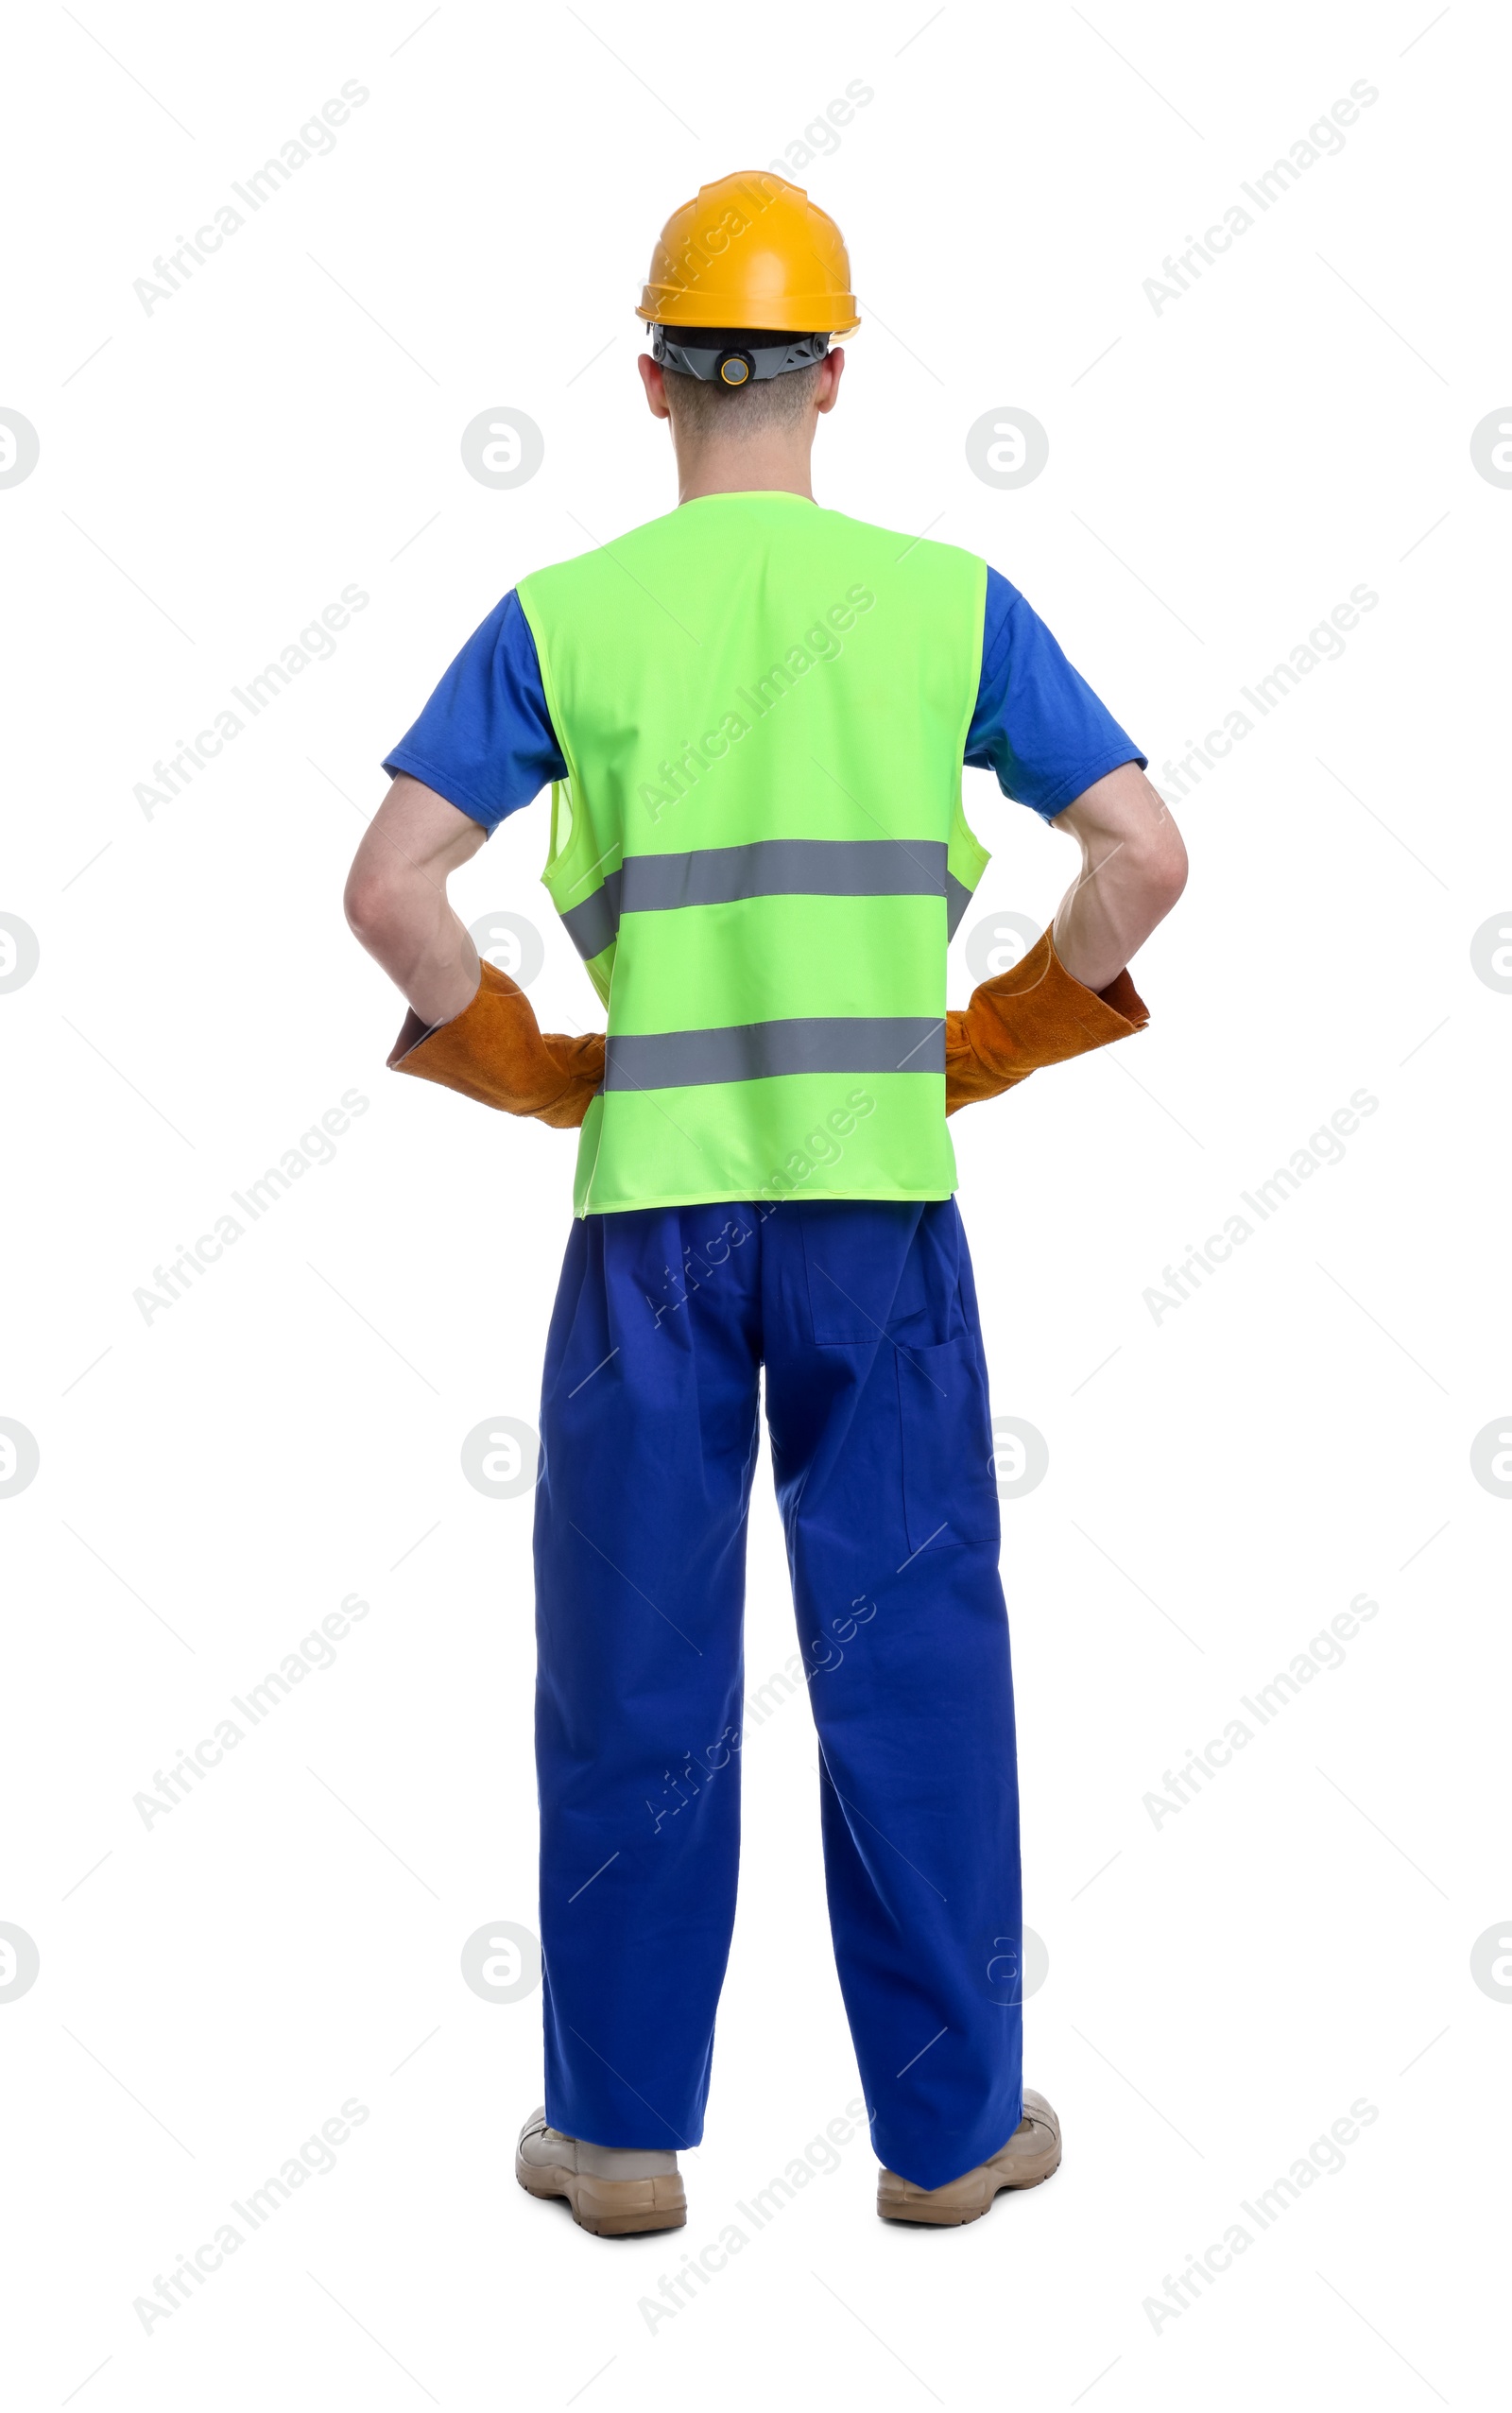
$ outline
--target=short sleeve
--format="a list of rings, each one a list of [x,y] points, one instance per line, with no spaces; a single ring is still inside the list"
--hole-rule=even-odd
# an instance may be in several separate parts
[[[1147,760],[1063,653],[1055,637],[1017,590],[988,566],[980,688],[964,754],[967,765],[993,769],[1004,794],[1050,819],[1108,772],[1129,761],[1145,768]]]
[[[505,817],[531,801],[545,784],[568,773],[548,713],[534,639],[515,591],[511,590],[472,635],[443,676],[417,721],[384,762],[385,770],[416,778],[490,832]]]

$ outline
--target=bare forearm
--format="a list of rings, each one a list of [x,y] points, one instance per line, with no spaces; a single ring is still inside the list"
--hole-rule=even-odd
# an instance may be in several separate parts
[[[345,900],[348,922],[362,944],[396,983],[416,1013],[429,1024],[447,1022],[464,1010],[479,986],[480,969],[476,947],[446,897],[446,877],[484,843],[485,831],[420,783],[398,779],[365,836],[348,879]]]
[[[1152,880],[1138,865],[1106,856],[1100,863],[1083,869],[1061,900],[1053,923],[1054,945],[1063,967],[1087,987],[1099,991],[1125,968],[1175,902],[1159,880]]]
[[[1180,896],[1186,877],[1186,853],[1164,802],[1132,764],[1100,781],[1061,816],[1057,823],[1078,840],[1083,866],[1057,908],[1052,930],[1057,956],[1072,976],[1096,991],[1109,985]]]
[[[476,990],[481,974],[474,943],[442,893],[438,896],[421,888],[399,892],[370,926],[353,925],[360,941],[399,988],[415,1012],[430,1025],[447,1021],[465,1008]]]

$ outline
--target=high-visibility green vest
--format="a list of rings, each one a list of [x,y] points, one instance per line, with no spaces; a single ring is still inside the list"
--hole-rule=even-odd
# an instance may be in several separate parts
[[[607,1008],[606,1077],[582,1127],[575,1198],[577,1215],[692,1202],[810,1198],[944,1198],[957,1181],[943,1106],[946,944],[988,858],[962,818],[960,770],[980,679],[986,574],[982,560],[951,546],[880,529],[780,491],[705,496],[576,559],[525,577],[519,586],[568,779],[555,784],[546,886]]]

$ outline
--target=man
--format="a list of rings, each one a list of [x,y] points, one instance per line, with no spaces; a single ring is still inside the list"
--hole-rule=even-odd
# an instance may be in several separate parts
[[[889,2217],[954,2225],[1058,2165],[1058,2121],[1022,2083],[1019,1850],[1012,1699],[987,1380],[946,1114],[1146,1021],[1125,965],[1183,887],[1184,852],[1138,752],[1013,589],[971,554],[829,513],[813,501],[809,460],[818,420],[834,409],[856,309],[839,230],[796,186],[751,173],[707,186],[667,223],[640,307],[653,348],[638,364],[651,412],[670,422],[680,502],[667,517],[522,582],[481,626],[386,766],[394,781],[357,853],[347,895],[350,922],[412,1007],[390,1063],[505,1110],[581,1129],[573,1227],[546,1351],[536,1529],[539,1783],[547,2101],[521,2134],[516,2175],[601,2234],[677,2226],[686,2217],[676,2150],[699,2142],[737,1882],[745,1530],[764,1367],[769,1435],[820,1755],[822,1833],[834,1946]],[[550,779],[554,812],[544,880],[607,1009],[607,1036],[543,1037],[516,985],[479,957],[445,897],[446,876]],[[963,758],[1078,842],[1082,869],[1038,946],[956,1014],[945,1013],[946,944],[988,859],[960,810]]]

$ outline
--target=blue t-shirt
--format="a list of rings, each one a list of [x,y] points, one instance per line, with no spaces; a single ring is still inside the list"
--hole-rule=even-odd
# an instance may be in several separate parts
[[[567,770],[548,713],[533,635],[512,589],[473,634],[443,677],[418,720],[384,762],[386,771],[412,776],[490,831]],[[1016,589],[988,566],[980,686],[963,759],[970,766],[993,769],[1004,794],[1051,819],[1108,771],[1131,761],[1145,768],[1145,758],[1064,655],[1053,635]]]

